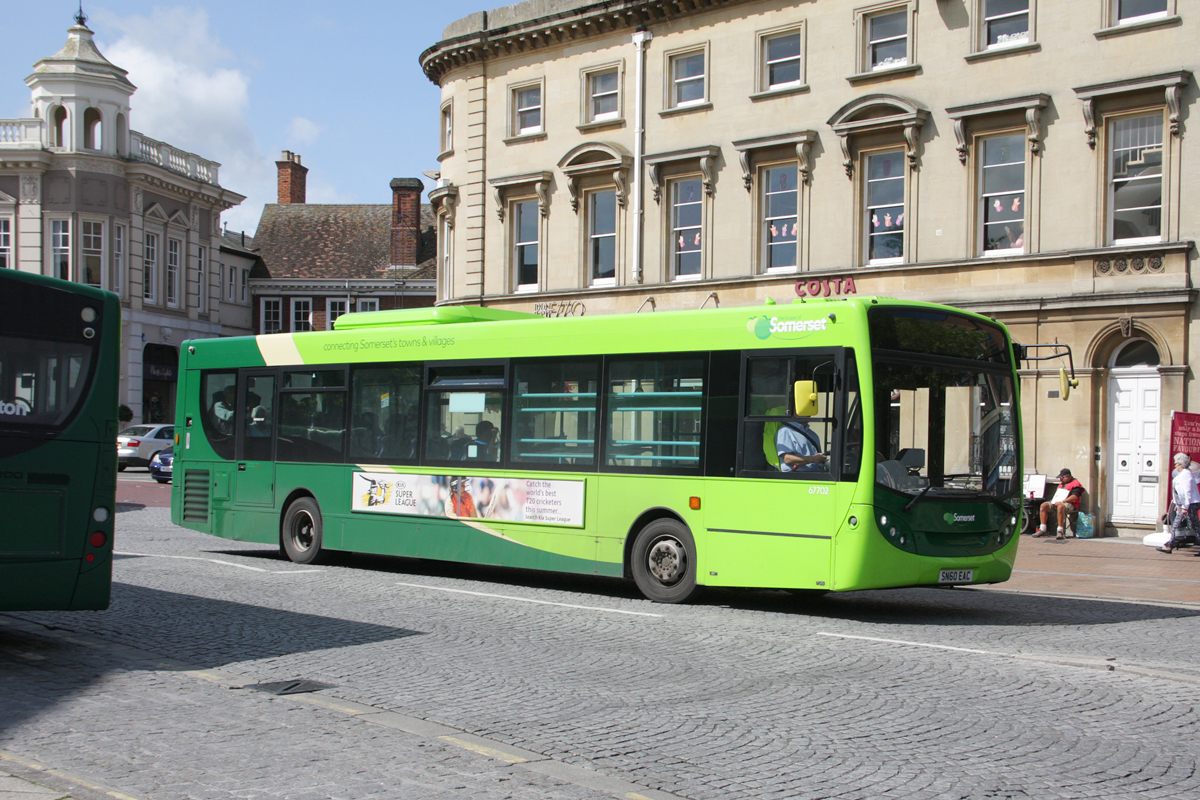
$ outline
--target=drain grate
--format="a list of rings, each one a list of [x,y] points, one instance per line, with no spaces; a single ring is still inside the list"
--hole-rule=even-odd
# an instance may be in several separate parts
[[[284,695],[314,692],[334,687],[334,685],[308,680],[297,679],[293,680],[256,684],[245,687],[278,695]]]

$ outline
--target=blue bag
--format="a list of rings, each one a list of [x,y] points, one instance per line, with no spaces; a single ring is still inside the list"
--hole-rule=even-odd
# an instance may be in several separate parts
[[[1094,537],[1094,522],[1091,514],[1083,512],[1079,512],[1076,519],[1075,531],[1076,537],[1082,539],[1089,539]]]

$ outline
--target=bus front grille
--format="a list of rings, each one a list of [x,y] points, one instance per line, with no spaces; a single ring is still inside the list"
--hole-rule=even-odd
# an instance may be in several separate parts
[[[207,524],[209,519],[210,491],[210,470],[187,469],[185,473],[183,491],[183,508],[182,517],[184,522]]]

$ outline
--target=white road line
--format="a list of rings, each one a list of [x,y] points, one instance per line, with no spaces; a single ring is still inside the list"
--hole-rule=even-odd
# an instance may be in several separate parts
[[[666,616],[661,614],[623,610],[553,602],[520,597],[486,593],[409,583],[397,583],[396,585],[415,588],[501,599],[569,608],[639,616],[660,618]]]
[[[940,645],[902,640],[897,640],[874,637],[841,634],[828,632],[818,632],[817,635],[840,638],[895,644],[961,652],[1009,657],[1009,654],[991,651]]]
[[[215,559],[174,555],[158,554],[137,553],[121,551],[114,551],[114,555],[142,557],[162,558],[203,561],[216,564],[230,566],[251,571],[273,574],[296,574],[320,572],[322,570],[281,570],[277,571]]]

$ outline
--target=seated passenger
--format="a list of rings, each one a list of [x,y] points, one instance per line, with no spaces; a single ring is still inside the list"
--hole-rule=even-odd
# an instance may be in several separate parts
[[[476,425],[474,439],[466,449],[466,458],[471,460],[488,461],[498,461],[495,445],[499,431],[490,421],[483,420]]]
[[[236,406],[236,396],[237,390],[236,385],[225,386],[221,399],[214,403],[211,413],[218,433],[230,435],[234,432],[234,417]]]

